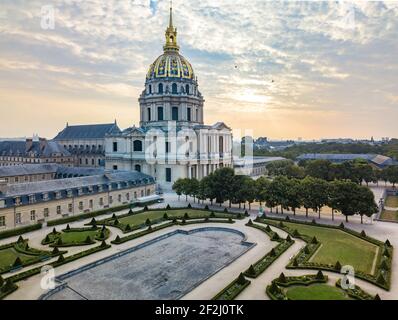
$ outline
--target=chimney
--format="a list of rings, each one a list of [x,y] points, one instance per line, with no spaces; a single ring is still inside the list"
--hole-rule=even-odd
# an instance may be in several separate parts
[[[40,148],[41,151],[43,151],[47,144],[47,142],[46,138],[39,138]]]
[[[27,138],[26,141],[26,152],[29,152],[33,145],[33,139],[31,138]]]
[[[8,188],[8,184],[6,180],[4,179],[0,179],[0,195],[1,193],[5,194],[7,192]]]

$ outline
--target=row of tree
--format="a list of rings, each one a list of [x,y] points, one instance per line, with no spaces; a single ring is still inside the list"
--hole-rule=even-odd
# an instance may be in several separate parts
[[[381,181],[393,183],[393,187],[398,181],[398,166],[390,166],[383,169],[379,169],[371,165],[364,160],[359,159],[351,161],[347,161],[340,163],[333,163],[327,160],[319,159],[320,160],[302,161],[297,165],[291,160],[282,160],[271,163],[266,167],[270,176],[274,176],[283,175],[292,178],[302,179],[307,176],[322,179],[327,181],[342,180],[350,180],[361,185],[364,181],[367,185],[371,182],[377,183]]]
[[[361,216],[361,224],[364,216],[370,216],[377,212],[378,208],[375,202],[374,195],[368,188],[348,180],[335,180],[330,182],[325,180],[308,176],[302,179],[292,178],[282,175],[277,176],[272,180],[262,177],[256,180],[244,175],[235,175],[231,168],[222,168],[214,172],[200,181],[196,179],[178,179],[173,186],[173,190],[179,195],[191,196],[199,201],[209,200],[213,205],[214,201],[220,205],[227,201],[229,205],[238,204],[240,208],[248,203],[250,209],[253,202],[263,203],[272,211],[283,214],[285,210],[291,210],[295,216],[298,208],[305,208],[307,217],[310,209],[318,213],[319,219],[323,207],[327,206],[332,208],[332,220],[336,211],[346,216],[348,222],[348,217],[357,214]]]

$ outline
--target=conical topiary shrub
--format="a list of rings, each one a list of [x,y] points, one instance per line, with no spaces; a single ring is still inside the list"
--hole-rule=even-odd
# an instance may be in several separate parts
[[[207,205],[206,204],[204,210],[208,211],[209,210],[209,206]]]
[[[249,214],[247,210],[245,210],[244,214],[245,216],[249,216]]]
[[[298,263],[297,257],[296,259],[295,257],[292,264],[294,267],[298,267],[299,264]]]
[[[193,206],[189,203],[187,207],[189,209],[193,208],[191,207]]]
[[[318,280],[323,280],[324,278],[324,276],[321,270],[320,269],[317,273],[316,278]]]
[[[316,237],[314,236],[311,241],[311,244],[318,244],[318,241]]]
[[[22,259],[21,261],[20,257],[17,257],[14,262],[12,266],[13,268],[17,268],[22,266]]]
[[[339,226],[340,228],[344,229],[345,227],[343,222],[341,222]]]
[[[57,232],[56,228],[53,228],[53,229],[52,233],[55,234],[57,234]]]
[[[297,238],[298,236],[299,238],[300,234],[298,230],[296,228],[293,232],[293,236]]]
[[[164,213],[163,218],[164,220],[168,220],[169,218],[167,213]]]
[[[386,246],[391,247],[391,244],[389,240],[387,239],[385,242],[385,244]]]
[[[271,257],[275,257],[276,255],[276,253],[273,247],[269,253],[269,254]]]
[[[210,214],[211,219],[212,218],[215,218],[215,214],[213,210]]]
[[[376,280],[377,283],[381,285],[385,285],[386,283],[386,281],[383,275],[381,274],[380,273]]]
[[[360,234],[362,237],[366,237],[366,234],[364,230],[362,230]]]
[[[380,296],[377,294],[374,296],[374,300],[381,300]]]
[[[383,259],[380,265],[380,268],[383,270],[388,271],[389,269],[386,259]]]
[[[131,231],[130,223],[129,225],[128,223],[125,227],[125,232],[127,232]]]
[[[272,230],[270,226],[268,224],[265,229],[267,232],[271,232]]]
[[[288,242],[292,242],[292,240],[289,234],[288,234],[286,238],[287,243]]]
[[[204,221],[207,222],[209,222],[209,217],[205,217]]]
[[[0,275],[0,289],[1,291],[1,287],[5,284],[3,283],[5,282],[3,277]]]
[[[283,272],[282,272],[278,278],[278,282],[282,283],[286,283],[286,278]]]
[[[334,270],[340,271],[342,267],[339,261],[337,261],[334,267],[336,269]]]
[[[253,223],[251,219],[249,219],[248,224],[249,225],[253,225]]]
[[[223,213],[228,213],[228,209],[226,208],[225,207],[223,211],[225,212]]]
[[[148,227],[149,226],[152,224],[150,219],[148,218],[145,223]]]
[[[61,254],[58,259],[57,262],[61,263],[65,261],[65,259],[63,255]]]
[[[119,220],[117,219],[115,219],[113,223],[114,226],[118,226],[119,224]]]
[[[23,242],[24,240],[22,236],[19,236],[18,240],[16,241],[19,243]]]
[[[68,231],[71,229],[69,224],[68,223],[65,230]]]
[[[279,227],[282,228],[285,226],[283,222],[281,220],[278,224]]]
[[[96,225],[97,223],[96,219],[94,218],[92,218],[92,220],[90,222],[91,225]]]
[[[240,285],[245,285],[246,281],[246,279],[243,274],[244,273],[240,273],[239,278],[238,276],[237,283]]]
[[[48,234],[47,234],[44,240],[44,243],[49,243],[50,242],[50,238]]]
[[[312,219],[311,223],[314,224],[316,224],[317,223],[315,219]]]
[[[309,246],[305,246],[303,251],[304,251],[305,254],[309,254],[310,252],[309,248],[307,247]]]
[[[236,217],[238,218],[236,219],[242,219],[242,214],[240,213],[238,213]]]
[[[184,217],[182,220],[182,223],[183,225],[186,224],[186,221]]]
[[[106,242],[104,239],[101,243],[101,246],[99,246],[103,248],[107,246]]]
[[[280,238],[278,234],[279,233],[274,232],[272,238],[271,239],[272,241],[276,241],[280,240]]]
[[[248,274],[252,276],[255,276],[256,274],[256,273],[255,269],[253,265],[250,265],[249,269],[248,270]]]
[[[149,211],[148,206],[144,206],[143,212],[144,211],[148,211],[148,209]]]
[[[112,219],[116,219],[116,214],[114,213],[113,212]]]
[[[52,255],[54,255],[54,256],[59,254],[59,250],[58,247],[54,247],[54,249],[52,251]]]
[[[184,219],[188,220],[189,218],[189,217],[188,213],[185,213],[184,215]]]
[[[383,256],[388,257],[390,257],[390,254],[387,248],[384,248],[383,252]]]
[[[92,240],[90,236],[87,236],[85,240],[86,245],[87,244],[91,244],[92,242]]]
[[[285,220],[288,221],[290,221],[290,217],[288,216],[286,216]]]
[[[228,219],[229,224],[230,223],[234,222],[233,221],[233,220],[230,216]]]
[[[169,204],[167,204],[166,209],[166,210],[170,210],[171,208]]]
[[[56,245],[59,246],[63,245],[62,239],[63,238],[59,237],[56,242]]]
[[[121,239],[119,235],[117,235],[114,241],[116,243],[120,243],[121,241]]]

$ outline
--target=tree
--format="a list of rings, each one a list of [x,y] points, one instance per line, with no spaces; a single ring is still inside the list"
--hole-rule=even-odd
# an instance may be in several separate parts
[[[217,203],[221,206],[228,198],[231,194],[231,189],[233,185],[234,170],[231,168],[224,167],[213,172],[212,179],[212,191],[214,194]]]
[[[287,209],[288,207],[288,200],[287,196],[289,185],[289,181],[290,181],[287,177],[283,176],[277,176],[271,183],[271,189],[273,189],[273,193],[275,197],[276,203],[277,206],[278,204],[281,208],[281,212],[283,215],[283,209]]]
[[[356,197],[357,213],[358,214],[360,215],[361,219],[361,224],[363,224],[363,216],[371,217],[375,212],[376,214],[378,210],[378,206],[375,202],[374,195],[372,191],[366,187],[362,186],[360,186],[357,191]]]
[[[398,166],[390,166],[383,170],[383,172],[385,172],[386,177],[391,184],[392,182],[394,189],[396,184],[398,183]]]
[[[308,219],[308,211],[309,209],[314,207],[312,200],[313,200],[312,195],[312,191],[315,187],[316,182],[314,177],[310,177],[308,176],[301,181],[298,187],[298,194],[301,204],[306,210],[306,216]]]
[[[262,176],[256,180],[255,181],[256,196],[256,200],[261,204],[266,201],[266,193],[267,193],[269,188],[270,182],[269,180]]]
[[[331,198],[333,202],[333,207],[338,211],[342,213],[346,218],[346,222],[348,222],[348,216],[351,216],[357,213],[357,204],[355,200],[356,195],[359,187],[356,183],[349,181],[340,180],[336,180],[332,182],[332,188],[328,189],[332,191]]]
[[[287,206],[292,210],[294,215],[296,215],[296,209],[301,207],[300,188],[300,181],[296,179],[290,179],[287,183],[288,189],[287,187],[286,202]]]
[[[305,168],[306,174],[312,177],[325,180],[331,180],[331,175],[330,177],[331,169],[331,165],[332,163],[328,160],[318,159],[320,160],[316,160],[308,161]]]
[[[180,197],[183,193],[184,189],[183,183],[184,185],[184,179],[180,178],[179,177],[174,183],[172,187],[173,191],[178,195],[178,199],[180,202]]]
[[[188,194],[189,195],[194,198],[194,203],[196,200],[196,198],[199,194],[199,185],[200,187],[199,181],[195,178],[190,178],[192,179],[188,179],[187,182],[186,186],[187,190],[186,191]]]

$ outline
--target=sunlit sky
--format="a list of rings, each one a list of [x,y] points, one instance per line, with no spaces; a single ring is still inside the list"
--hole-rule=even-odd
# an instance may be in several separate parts
[[[198,77],[200,89],[205,98],[205,122],[209,124],[222,121],[234,129],[252,129],[255,137],[266,136],[275,139],[299,138],[310,139],[344,137],[363,138],[398,137],[398,2],[357,1],[353,2],[328,1],[202,0],[173,0],[174,19],[182,54],[191,62]],[[121,129],[139,123],[138,97],[143,88],[148,67],[161,54],[168,17],[169,0],[1,0],[0,9],[0,137],[30,136],[34,133],[51,138],[67,124],[111,123],[116,119]],[[54,30],[42,28],[42,14],[47,12],[46,5],[53,5],[55,9],[55,26]]]

